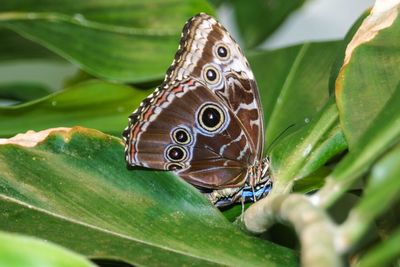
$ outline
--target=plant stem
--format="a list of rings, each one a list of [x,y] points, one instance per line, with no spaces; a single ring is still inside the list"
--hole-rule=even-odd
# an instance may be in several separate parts
[[[254,204],[245,212],[241,222],[247,230],[253,233],[261,233],[265,231],[276,222],[282,222],[291,224],[297,232],[302,248],[301,262],[303,266],[315,267],[322,266],[342,266],[340,256],[336,248],[336,242],[335,238],[337,229],[336,225],[332,222],[324,210],[313,205],[308,197],[300,194],[282,194],[268,197]]]

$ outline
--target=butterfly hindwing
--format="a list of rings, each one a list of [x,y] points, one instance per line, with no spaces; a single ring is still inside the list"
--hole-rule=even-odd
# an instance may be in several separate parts
[[[124,135],[128,141],[127,148],[127,161],[131,165],[167,170],[174,170],[182,177],[192,184],[207,188],[215,188],[227,186],[234,186],[244,182],[247,168],[254,160],[255,154],[255,148],[243,130],[241,123],[231,110],[212,92],[200,81],[188,78],[182,81],[175,82],[171,87],[154,94],[152,99],[148,101],[136,112],[131,117],[131,123]]]

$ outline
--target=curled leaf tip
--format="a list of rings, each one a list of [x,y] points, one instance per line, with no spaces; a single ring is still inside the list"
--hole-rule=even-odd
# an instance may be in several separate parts
[[[351,41],[348,45],[345,53],[345,57],[343,66],[347,65],[351,58],[354,49],[362,44],[367,42],[371,40],[382,30],[391,26],[397,17],[400,6],[400,0],[377,0],[369,15],[363,22]]]

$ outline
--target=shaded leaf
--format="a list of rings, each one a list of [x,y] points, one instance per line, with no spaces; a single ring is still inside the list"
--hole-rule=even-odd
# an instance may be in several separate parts
[[[242,39],[247,47],[253,47],[259,44],[275,30],[285,19],[289,14],[301,6],[304,2],[304,0],[287,1],[271,0],[253,0],[250,5],[249,1],[238,0],[233,1],[234,10],[239,31],[243,37]]]
[[[290,130],[292,131],[310,121],[313,116],[323,107],[328,99],[329,95],[328,85],[329,81],[329,73],[337,52],[340,42],[326,42],[322,43],[309,43],[268,52],[264,51],[249,53],[249,60],[260,88],[260,92],[264,108],[266,131],[266,143],[268,147],[283,131],[293,124],[297,126]]]
[[[171,0],[167,1],[113,1],[109,0],[93,1],[39,1],[17,1],[7,0],[2,2],[0,17],[0,26],[4,26],[17,32],[25,37],[42,45],[77,65],[89,73],[110,80],[142,82],[162,77],[171,62],[178,45],[179,35],[186,20],[200,12],[214,13],[210,5],[205,1],[198,0],[182,1]]]
[[[94,80],[78,84],[70,89],[52,94],[46,97],[20,105],[9,107],[0,107],[0,136],[6,137],[30,130],[41,130],[53,127],[65,127],[78,125],[82,126],[95,128],[117,136],[121,136],[121,132],[127,126],[129,114],[139,105],[140,101],[148,95],[148,92],[121,85]]]
[[[54,267],[68,267],[72,266],[77,267],[92,267],[96,266],[84,258],[84,257],[53,244],[37,239],[23,236],[15,234],[11,234],[0,232],[0,266],[15,267],[29,266],[30,267],[41,267],[45,266]]]
[[[274,266],[296,266],[294,254],[289,250],[246,235],[233,226],[194,188],[171,173],[138,169],[129,172],[125,166],[123,147],[120,140],[90,129],[76,128],[25,135],[3,141],[8,144],[0,145],[0,200],[2,208],[0,215],[0,229],[34,235],[59,243],[92,258],[121,260],[130,264],[152,266],[168,265],[177,266],[187,265],[196,266],[226,265],[247,266],[263,265]],[[36,140],[40,143],[30,143],[30,147],[20,145],[23,139]]]

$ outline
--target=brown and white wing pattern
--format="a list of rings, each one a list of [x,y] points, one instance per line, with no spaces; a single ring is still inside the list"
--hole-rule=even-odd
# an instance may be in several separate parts
[[[127,144],[126,156],[128,164],[134,166],[141,166],[150,168],[176,171],[182,178],[199,187],[214,189],[228,187],[236,187],[244,184],[249,166],[254,162],[255,150],[234,113],[213,93],[200,81],[189,78],[175,83],[157,94],[137,112],[132,115],[130,125],[124,133]]]
[[[264,134],[263,123],[263,113],[257,86],[254,76],[247,60],[239,46],[224,27],[212,17],[206,14],[202,13],[188,20],[184,27],[179,47],[172,64],[168,70],[164,81],[161,87],[168,87],[170,81],[183,79],[185,77],[193,77],[203,81],[207,84],[208,88],[218,95],[237,116],[242,123],[252,141],[257,149],[257,159],[262,158]]]
[[[139,108],[129,117],[129,124],[123,134],[126,144],[126,161],[131,166],[140,166],[164,170],[171,170],[206,193],[210,200],[218,206],[228,205],[239,200],[258,199],[266,194],[269,183],[265,176],[268,161],[262,160],[264,132],[263,125],[263,115],[257,86],[252,72],[247,61],[239,47],[223,26],[213,18],[205,14],[199,14],[188,21],[184,27],[180,44],[174,60],[166,75],[164,82],[147,98],[141,103]]]

